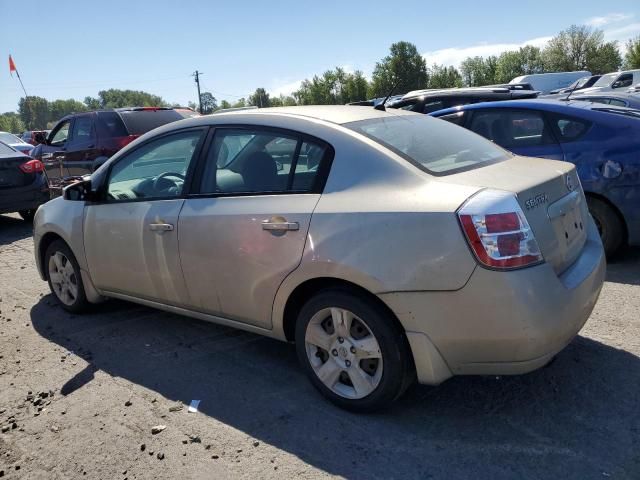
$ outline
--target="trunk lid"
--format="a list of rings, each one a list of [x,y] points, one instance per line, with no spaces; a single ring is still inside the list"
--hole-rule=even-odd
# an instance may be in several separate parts
[[[31,158],[21,154],[17,154],[14,156],[0,156],[0,189],[22,187],[30,185],[35,179],[35,173],[24,173],[19,167]]]
[[[446,177],[447,182],[457,183],[513,192],[532,229],[542,254],[546,262],[551,264],[557,274],[564,272],[578,257],[586,241],[587,222],[589,217],[586,201],[574,165],[570,163],[550,160],[516,156],[506,161]]]

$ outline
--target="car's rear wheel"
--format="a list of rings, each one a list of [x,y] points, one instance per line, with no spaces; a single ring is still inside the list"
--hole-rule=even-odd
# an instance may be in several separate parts
[[[32,222],[34,218],[36,211],[35,209],[30,209],[28,210],[22,210],[18,212],[19,214],[23,219],[24,220],[28,222]]]
[[[401,395],[414,377],[408,344],[404,334],[387,311],[364,297],[345,290],[325,290],[312,297],[301,309],[296,326],[296,346],[299,359],[314,386],[326,397],[340,407],[361,412],[377,410],[386,406]]]
[[[61,240],[56,240],[49,245],[45,254],[45,265],[47,269],[47,276],[49,285],[52,292],[65,310],[75,313],[85,310],[89,305],[86,297],[79,266],[75,257],[66,243]]]
[[[621,246],[624,240],[624,234],[625,230],[622,221],[617,213],[605,202],[597,198],[591,197],[587,197],[588,207],[600,234],[605,252],[608,258],[613,256]]]

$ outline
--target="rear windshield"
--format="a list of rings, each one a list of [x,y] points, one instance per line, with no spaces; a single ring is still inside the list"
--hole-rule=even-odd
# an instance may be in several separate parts
[[[141,135],[160,126],[185,118],[174,110],[146,110],[144,111],[121,111],[119,113],[130,135]]]
[[[0,141],[0,155],[11,155],[16,153],[16,151],[12,148]]]
[[[477,134],[448,122],[422,115],[401,115],[403,116],[383,117],[344,124],[344,126],[364,135],[391,150],[422,169],[436,175],[449,174],[504,160],[510,157],[509,153]]]

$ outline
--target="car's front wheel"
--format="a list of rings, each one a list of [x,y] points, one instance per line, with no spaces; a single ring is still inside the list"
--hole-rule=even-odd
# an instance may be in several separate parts
[[[60,240],[56,240],[49,245],[45,254],[45,265],[47,269],[47,276],[49,285],[52,292],[61,304],[64,309],[73,313],[77,313],[87,308],[89,304],[86,297],[79,266],[75,257],[70,249],[64,241]]]
[[[355,411],[364,412],[377,410],[386,406],[401,395],[414,377],[408,342],[400,328],[396,326],[395,321],[385,309],[364,297],[348,291],[335,289],[322,291],[310,299],[301,309],[296,326],[296,346],[299,359],[314,386],[326,397],[340,407]]]

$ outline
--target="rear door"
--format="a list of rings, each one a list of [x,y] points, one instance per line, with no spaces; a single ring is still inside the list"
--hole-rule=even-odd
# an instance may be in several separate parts
[[[527,109],[500,108],[474,110],[468,123],[467,128],[485,137],[499,145],[519,155],[560,160],[564,160],[563,152],[550,127],[543,112],[537,110]]]
[[[254,127],[250,128],[217,128],[210,148],[196,175],[196,193],[187,198],[179,219],[181,265],[194,309],[266,328],[271,328],[271,310],[277,289],[286,276],[297,267],[302,257],[312,213],[320,197],[332,155],[332,149],[322,141],[293,132]]]

